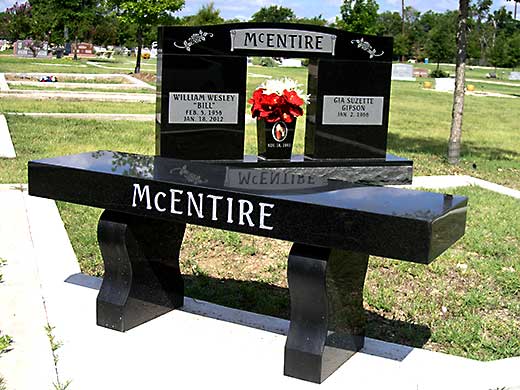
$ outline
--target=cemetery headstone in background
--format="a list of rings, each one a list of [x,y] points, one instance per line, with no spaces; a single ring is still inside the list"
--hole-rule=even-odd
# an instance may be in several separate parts
[[[47,57],[48,53],[48,42],[42,42],[34,41],[29,39],[27,40],[20,40],[16,41],[13,47],[13,52],[15,56],[20,57],[33,57],[40,58]]]
[[[414,70],[413,65],[405,64],[392,64],[392,80],[407,81],[416,81],[413,70]]]
[[[94,55],[94,48],[93,44],[89,43],[83,43],[83,42],[78,44],[78,48],[77,53],[79,56],[88,57],[93,57]],[[70,46],[72,46],[72,53],[74,53],[75,48],[75,44],[74,43]]]
[[[413,77],[418,77],[422,78],[425,77],[429,77],[429,73],[427,69],[421,68],[414,68],[413,71]]]
[[[520,81],[520,72],[516,72],[515,71],[511,72],[509,76],[509,80],[514,81]]]

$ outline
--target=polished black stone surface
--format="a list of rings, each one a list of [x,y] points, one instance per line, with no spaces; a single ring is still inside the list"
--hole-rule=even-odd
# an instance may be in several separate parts
[[[125,331],[183,305],[184,285],[179,266],[179,254],[185,228],[185,224],[142,217],[110,211],[103,211],[98,226],[98,240],[104,262],[104,278],[97,299],[97,325],[120,331]]]
[[[385,159],[390,90],[390,79],[393,42],[391,38],[363,35],[325,27],[299,24],[253,23],[236,23],[211,26],[186,27],[172,26],[159,28],[156,143],[156,153],[160,156],[196,160],[221,160],[242,159],[245,127],[244,117],[246,102],[247,56],[306,57],[310,59],[308,91],[311,95],[311,103],[307,108],[306,129],[305,155],[319,159],[372,158]],[[342,105],[324,101],[336,95],[348,99],[384,99],[376,104]],[[279,159],[278,155],[265,154],[260,143],[260,153],[267,159]],[[226,102],[214,102],[214,94],[219,94]],[[348,119],[337,116],[355,114],[358,118]],[[376,112],[356,112],[352,110],[370,111],[372,106]],[[329,113],[327,121],[323,121],[325,111]]]
[[[288,280],[291,302],[291,321],[285,348],[284,374],[320,384],[364,345],[366,318],[363,306],[363,289],[368,263],[368,254],[294,244],[289,255],[288,264]]]
[[[106,151],[99,151],[29,162],[29,193],[33,195],[93,206],[115,211],[185,223],[190,223],[286,240],[303,244],[349,250],[428,264],[464,234],[467,198],[463,197],[391,188],[364,186],[303,176],[196,163],[179,160]]]
[[[308,86],[308,92],[311,96],[311,103],[307,107],[307,120],[305,138],[305,155],[316,158],[385,158],[386,154],[391,82],[391,63],[380,61],[345,61],[317,59],[309,63]],[[350,116],[366,114],[362,111],[353,111],[357,109],[363,110],[368,105],[362,104],[333,104],[324,102],[325,96],[370,97],[375,97],[384,99],[377,113],[381,110],[381,124],[365,124],[370,118],[362,118],[359,124],[339,124],[344,118],[337,116],[343,112]],[[334,124],[324,121],[324,112],[330,109],[334,111],[332,120],[339,122]],[[352,111],[341,111],[342,107],[352,107]]]

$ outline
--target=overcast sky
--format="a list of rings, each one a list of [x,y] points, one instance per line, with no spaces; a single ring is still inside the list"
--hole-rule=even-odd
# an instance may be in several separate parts
[[[244,20],[250,19],[251,15],[263,6],[280,5],[291,8],[298,17],[313,17],[321,14],[325,19],[332,20],[338,15],[340,6],[344,2],[341,0],[232,0],[214,0],[216,8],[221,9],[221,16],[226,19],[237,18]],[[406,0],[404,4],[412,6],[422,12],[430,10],[441,12],[450,9],[456,9],[458,6],[458,0],[437,0],[433,1],[421,0]],[[186,0],[184,9],[176,14],[181,16],[190,15],[196,13],[201,6],[207,4],[211,0]],[[401,4],[401,0],[378,0],[380,11],[391,10],[400,10]],[[512,12],[514,3],[503,0],[493,0],[493,7],[497,8],[504,5]],[[15,0],[0,0],[0,11],[14,4]]]

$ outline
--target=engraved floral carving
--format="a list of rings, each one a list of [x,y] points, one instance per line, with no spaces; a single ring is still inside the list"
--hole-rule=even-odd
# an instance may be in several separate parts
[[[198,31],[200,32],[193,34],[181,44],[174,42],[174,46],[178,48],[185,49],[189,52],[191,51],[191,46],[192,46],[201,42],[206,41],[206,37],[213,37],[213,33],[205,32],[201,30]]]
[[[377,53],[377,50],[374,48],[372,46],[369,42],[365,41],[364,38],[360,38],[362,39],[356,39],[351,41],[352,44],[357,44],[357,47],[369,53],[371,59],[375,57],[379,57],[383,55],[385,51],[381,51],[381,53]]]

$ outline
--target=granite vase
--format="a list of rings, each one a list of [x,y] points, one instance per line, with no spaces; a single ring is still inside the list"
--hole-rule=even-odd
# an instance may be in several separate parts
[[[296,123],[296,118],[291,122],[286,122],[282,121],[270,122],[261,119],[257,120],[257,132],[258,156],[268,160],[274,159],[279,160],[290,160],[293,146]]]

